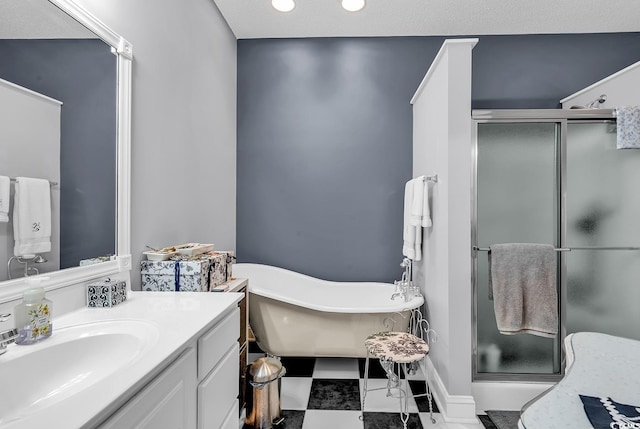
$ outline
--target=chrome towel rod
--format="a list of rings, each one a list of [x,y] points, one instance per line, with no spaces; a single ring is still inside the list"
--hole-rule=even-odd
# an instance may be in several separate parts
[[[553,250],[560,252],[576,250],[640,250],[640,247],[573,247],[569,248],[557,248]],[[490,251],[490,248],[482,248],[477,246],[473,246],[473,251]]]
[[[58,182],[50,181],[49,180],[50,186],[57,186],[58,184]],[[14,178],[10,178],[10,181],[13,183],[17,182],[16,181],[16,179]]]
[[[434,175],[425,177],[425,181],[430,181],[436,183],[438,182],[438,175],[436,174]]]

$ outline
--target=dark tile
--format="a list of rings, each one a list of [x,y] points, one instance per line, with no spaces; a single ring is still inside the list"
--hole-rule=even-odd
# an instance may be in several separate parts
[[[409,385],[413,395],[418,395],[426,393],[426,385],[424,381],[420,380],[409,380]],[[428,398],[426,396],[416,397],[415,399],[419,412],[429,412]],[[435,401],[432,395],[432,409],[434,413],[438,413],[439,410]]]
[[[284,421],[279,425],[273,427],[279,429],[302,429],[305,411],[301,410],[282,410],[281,416],[284,417]]]
[[[307,357],[282,357],[281,362],[286,370],[285,376],[294,377],[312,377],[315,365],[315,358]]]
[[[313,379],[307,409],[328,410],[361,410],[359,386],[359,380],[355,379]]]
[[[497,429],[497,427],[490,418],[486,415],[478,415],[478,417],[480,421],[486,429]]]
[[[261,349],[256,341],[249,341],[248,346],[248,352],[251,353],[263,353],[265,352]]]
[[[381,412],[364,412],[364,429],[403,429],[403,424],[399,412],[395,413]],[[423,429],[423,427],[418,414],[414,413],[408,415],[409,416],[407,423],[407,429]]]
[[[382,367],[378,359],[372,357],[369,361],[369,372],[368,379],[382,379],[387,378],[386,373]],[[360,378],[364,378],[365,360],[364,358],[360,358],[358,361],[359,370]],[[404,379],[404,374],[402,374],[401,378]]]
[[[302,429],[305,411],[301,410],[281,410],[281,416],[285,419],[278,425],[272,427],[275,429]],[[244,423],[242,429],[255,429],[254,427]]]

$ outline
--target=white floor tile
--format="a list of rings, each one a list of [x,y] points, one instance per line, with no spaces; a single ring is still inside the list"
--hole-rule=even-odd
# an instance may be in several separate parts
[[[329,379],[333,378],[338,379],[355,379],[359,378],[358,362],[357,359],[345,358],[317,358],[316,361],[313,376],[315,378],[322,378]]]
[[[310,392],[311,390],[312,378],[308,377],[283,377],[281,387],[281,409],[296,410],[304,410],[307,408]]]
[[[310,410],[306,410],[302,429],[325,429],[329,428],[334,429],[363,429],[363,423],[360,419],[361,413],[360,411],[348,411]]]
[[[484,429],[484,426],[479,422],[479,420],[477,424],[449,423],[445,423],[440,413],[434,413],[433,415],[436,421],[434,425],[431,421],[428,412],[420,412],[419,416],[424,429]]]
[[[386,388],[387,384],[387,379],[368,379],[367,390],[364,409],[365,411],[380,412],[400,412],[400,402],[398,389],[392,389],[391,392],[393,396],[388,397]],[[408,402],[408,411],[411,413],[417,413],[418,409],[414,398],[409,397]],[[360,386],[361,396],[364,391],[364,380],[360,380]],[[402,386],[405,387],[405,382],[402,380]],[[373,390],[370,389],[381,389],[379,390]]]

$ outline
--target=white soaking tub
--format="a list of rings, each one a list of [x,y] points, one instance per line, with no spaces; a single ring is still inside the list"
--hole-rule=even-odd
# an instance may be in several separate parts
[[[335,282],[322,280],[284,269],[266,265],[241,263],[233,265],[233,277],[249,278],[249,320],[258,344],[264,351],[276,356],[345,357],[366,357],[364,342],[367,336],[384,330],[407,331],[411,310],[420,307],[424,301],[422,297],[415,297],[407,302],[401,297],[391,298],[395,291],[395,285],[388,283],[364,282]]]

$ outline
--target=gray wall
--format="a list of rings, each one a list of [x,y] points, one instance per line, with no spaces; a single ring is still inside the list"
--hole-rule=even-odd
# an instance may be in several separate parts
[[[0,77],[63,102],[61,117],[60,180],[60,268],[77,266],[80,259],[110,254],[115,252],[116,138],[116,58],[110,51],[110,47],[100,40],[0,40]]]
[[[402,240],[402,206],[404,183],[411,177],[412,115],[409,101],[443,42],[444,37],[401,37],[397,38],[291,39],[238,40],[238,69],[237,252],[239,261],[265,263],[332,280],[364,280],[389,281],[399,278]],[[473,108],[558,108],[560,99],[640,59],[640,33],[618,34],[515,36],[482,36],[473,53]]]
[[[140,289],[139,263],[146,245],[163,246],[188,242],[215,243],[218,250],[235,249],[236,163],[236,39],[212,0],[148,1],[114,0],[108,1],[76,0],[80,4],[133,45],[132,121],[131,249],[133,259],[132,288]]]

